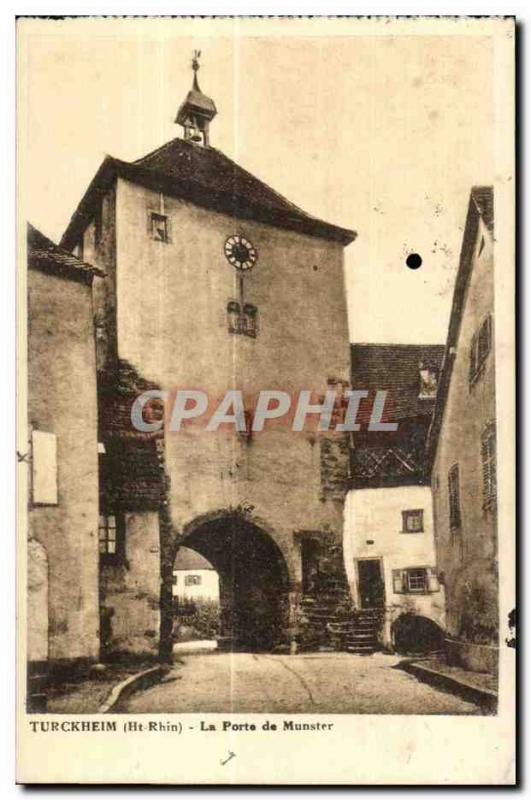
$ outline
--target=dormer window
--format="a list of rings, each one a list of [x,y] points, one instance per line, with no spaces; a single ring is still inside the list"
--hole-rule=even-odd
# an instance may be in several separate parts
[[[150,230],[151,238],[157,241],[167,243],[170,241],[169,234],[169,223],[167,215],[156,212],[150,212]]]
[[[437,370],[421,363],[419,373],[419,398],[424,399],[432,399],[436,397],[437,389],[438,374]]]

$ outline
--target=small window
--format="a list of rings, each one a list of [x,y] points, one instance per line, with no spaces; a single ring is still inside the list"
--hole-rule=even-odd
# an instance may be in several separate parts
[[[99,548],[100,558],[110,563],[114,563],[118,561],[123,554],[123,526],[119,517],[113,513],[99,516]]]
[[[496,433],[494,423],[490,423],[483,429],[481,444],[481,453],[483,484],[483,509],[492,509],[496,507],[497,486],[496,473]]]
[[[99,519],[99,550],[100,554],[116,554],[117,548],[117,538],[116,517],[113,515],[101,515]]]
[[[254,338],[257,334],[257,318],[258,310],[253,304],[244,304],[243,315],[242,321],[243,325],[243,333]]]
[[[448,488],[449,510],[449,520],[450,528],[453,532],[461,527],[460,500],[459,479],[459,467],[456,463],[450,469],[448,473]]]
[[[235,301],[229,301],[227,308],[227,320],[229,333],[234,334],[239,334],[241,331],[241,311],[240,304]]]
[[[424,399],[435,398],[437,393],[438,371],[434,368],[425,366],[421,364],[419,374],[420,379],[419,394],[419,399]]]
[[[201,576],[196,574],[191,574],[193,575],[189,575],[185,576],[185,586],[196,586],[201,585],[202,579],[201,581]]]
[[[244,304],[243,312],[239,303],[231,300],[227,305],[227,320],[229,333],[246,335],[255,338],[258,330],[258,310],[253,304]]]
[[[174,572],[173,575],[173,586],[177,586],[178,584],[178,577],[177,573]]]
[[[410,569],[406,571],[408,592],[425,592],[427,587],[427,581],[426,570],[422,568],[417,569]]]
[[[479,329],[473,336],[470,343],[469,356],[469,381],[471,385],[475,383],[480,376],[484,368],[488,356],[492,346],[492,318],[489,314],[482,323]]]
[[[156,212],[150,212],[150,232],[152,238],[158,241],[167,243],[170,241],[169,236],[169,224],[167,215]]]
[[[412,510],[406,510],[402,512],[402,533],[414,533],[423,532],[423,509],[416,509]]]
[[[411,568],[398,569],[392,570],[393,584],[393,590],[395,594],[427,594],[439,591],[440,583],[436,571],[434,567],[409,567]]]

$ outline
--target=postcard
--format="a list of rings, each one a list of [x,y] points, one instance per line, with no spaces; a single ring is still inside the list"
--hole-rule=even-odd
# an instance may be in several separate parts
[[[515,783],[515,83],[513,18],[20,17],[17,22],[18,218],[18,782],[23,783],[326,785],[510,785]]]

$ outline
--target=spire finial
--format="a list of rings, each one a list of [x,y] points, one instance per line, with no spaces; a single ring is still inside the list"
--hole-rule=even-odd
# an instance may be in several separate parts
[[[197,75],[198,71],[199,71],[200,67],[199,59],[201,55],[201,50],[194,49],[194,52],[191,64],[194,73],[193,88],[199,90]]]

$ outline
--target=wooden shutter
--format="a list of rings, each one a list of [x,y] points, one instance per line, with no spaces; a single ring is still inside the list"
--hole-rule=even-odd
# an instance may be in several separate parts
[[[491,318],[490,315],[483,321],[479,332],[477,353],[478,369],[483,365],[490,351],[491,343]]]
[[[459,468],[457,463],[450,468],[448,475],[449,510],[450,528],[455,529],[459,528],[461,524],[460,509],[459,484]]]
[[[45,432],[34,430],[32,434],[32,496],[34,504],[53,505],[58,505],[57,468],[57,439],[54,433]]]
[[[392,571],[393,589],[394,593],[404,593],[405,589],[404,587],[405,575],[405,571],[400,569],[394,569]]]
[[[434,567],[426,567],[427,581],[427,591],[431,593],[439,591],[439,582],[436,570]]]
[[[477,334],[474,334],[471,340],[469,354],[469,381],[474,382],[477,372]]]
[[[496,438],[494,425],[491,423],[485,427],[482,435],[481,450],[482,466],[483,488],[483,495],[484,507],[489,507],[496,502]]]

